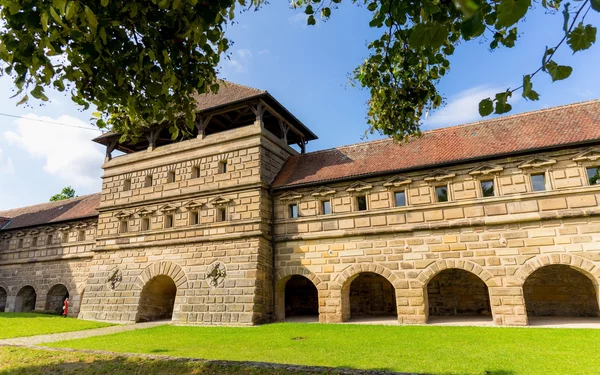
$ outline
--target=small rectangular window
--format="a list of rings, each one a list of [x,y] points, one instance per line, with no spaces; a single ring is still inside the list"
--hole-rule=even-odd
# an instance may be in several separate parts
[[[85,241],[86,239],[86,231],[84,230],[80,230],[78,233],[78,240],[81,241]]]
[[[141,230],[144,231],[148,231],[150,228],[150,218],[146,217],[143,217],[141,223]]]
[[[175,172],[173,171],[169,171],[167,175],[167,181],[168,183],[172,183],[175,182]]]
[[[199,178],[200,176],[200,167],[197,166],[192,168],[192,178]]]
[[[22,238],[18,240],[18,248],[21,249],[23,248],[23,242],[24,242]]]
[[[401,207],[406,206],[406,195],[404,191],[399,191],[394,193],[395,206],[397,207]]]
[[[359,211],[363,211],[367,210],[367,201],[366,196],[362,195],[363,196],[357,196],[356,199],[357,210]]]
[[[173,215],[171,214],[167,214],[169,215],[165,215],[164,222],[164,226],[165,228],[169,228],[173,227]]]
[[[589,185],[591,185],[600,184],[599,168],[597,167],[586,168],[588,179]]]
[[[533,191],[535,192],[540,191],[546,191],[545,174],[543,173],[540,174],[535,174],[531,175],[531,179]]]
[[[228,171],[228,164],[226,160],[219,162],[219,173],[227,173]]]
[[[68,243],[69,241],[69,232],[66,231],[62,233],[62,237],[61,242],[64,243]]]
[[[448,194],[448,187],[446,186],[439,186],[435,188],[437,202],[448,202],[449,199]]]
[[[289,218],[290,218],[294,219],[299,217],[299,213],[298,206],[297,204],[291,204],[288,206],[289,212]]]
[[[482,195],[484,197],[491,197],[495,196],[494,185],[494,181],[492,180],[489,180],[485,181],[481,181],[481,185]]]
[[[147,187],[152,187],[153,183],[153,180],[152,175],[147,175],[145,178],[145,182],[144,186]]]
[[[53,240],[53,236],[52,234],[48,234],[46,237],[46,245],[52,245]]]
[[[328,199],[327,201],[322,201],[321,204],[321,211],[323,215],[330,215],[331,213],[331,203]]]
[[[190,225],[195,225],[199,224],[199,215],[198,211],[191,211],[190,214]]]
[[[6,241],[3,241],[2,245],[2,249],[5,250],[9,250],[10,242],[9,240],[4,240]]]
[[[124,181],[123,190],[126,191],[127,191],[131,190],[131,179],[127,179],[125,180]]]
[[[227,209],[225,208],[218,208],[217,211],[217,221],[222,222],[227,221]]]
[[[31,241],[31,246],[33,247],[38,246],[38,237],[36,236],[34,236]]]
[[[121,220],[120,224],[119,233],[127,233],[128,231],[128,221],[126,220]]]

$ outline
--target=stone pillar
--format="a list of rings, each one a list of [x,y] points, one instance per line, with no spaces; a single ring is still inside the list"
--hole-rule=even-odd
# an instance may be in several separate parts
[[[426,286],[424,286],[420,283],[414,280],[409,282],[400,282],[400,288],[396,288],[397,309],[398,315],[398,322],[401,324],[426,324],[428,319],[428,308]]]
[[[491,306],[494,323],[498,325],[520,326],[524,326],[528,325],[528,321],[522,287],[520,286],[502,286],[498,287],[490,287],[489,290]]]

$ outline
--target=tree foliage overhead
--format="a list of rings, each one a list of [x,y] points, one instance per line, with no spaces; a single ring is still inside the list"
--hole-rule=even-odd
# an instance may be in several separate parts
[[[50,200],[51,202],[64,200],[76,197],[76,195],[75,190],[70,187],[72,186],[69,186],[62,189],[61,193],[56,194],[52,196],[51,196]]]
[[[195,93],[217,92],[218,84],[216,78],[219,61],[230,45],[223,29],[234,18],[236,7],[259,8],[265,0],[0,0],[0,74],[8,74],[13,78],[23,104],[31,97],[48,101],[45,90],[50,87],[69,92],[73,100],[85,108],[94,104],[99,111],[96,123],[99,127],[109,126],[126,137],[137,137],[148,125],[168,123],[173,137],[190,132],[195,122]],[[490,41],[489,48],[514,47],[519,35],[518,26],[535,4],[530,0],[347,0],[363,7],[372,14],[370,26],[381,30],[381,37],[369,43],[369,56],[353,73],[354,81],[371,92],[367,117],[371,132],[379,132],[401,140],[420,131],[421,120],[426,112],[441,107],[443,99],[435,86],[450,70],[450,58],[459,44],[485,35]],[[575,53],[590,48],[596,41],[597,28],[584,20],[589,12],[600,12],[600,0],[581,0],[571,3],[560,0],[540,0],[541,7],[554,12],[562,12],[564,17],[563,38],[544,50],[539,70],[524,73],[522,85],[481,101],[479,111],[482,116],[507,113],[512,109],[508,99],[518,91],[528,100],[539,100],[539,94],[534,89],[534,78],[540,73],[546,73],[555,81],[567,79],[573,70],[555,60],[555,52],[566,45]],[[315,25],[316,17],[329,18],[340,0],[291,0],[292,7],[303,9],[309,25]]]

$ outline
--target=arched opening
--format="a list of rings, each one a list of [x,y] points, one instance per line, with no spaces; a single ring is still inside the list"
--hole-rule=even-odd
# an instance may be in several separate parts
[[[464,322],[475,321],[492,321],[492,318],[488,288],[482,280],[473,273],[460,269],[447,269],[439,273],[428,282],[427,287],[428,308],[429,320],[430,323],[438,323],[459,321]],[[462,317],[458,319],[455,317]]]
[[[349,315],[346,317],[355,321],[371,321],[382,322],[391,320],[397,322],[397,306],[394,286],[386,279],[380,275],[373,273],[366,272],[360,274],[352,280],[349,286]]]
[[[533,272],[526,280],[523,287],[524,298],[528,317],[596,317],[600,316],[596,289],[594,283],[584,274],[566,265],[548,265]]]
[[[170,276],[163,275],[159,275],[147,282],[141,292],[136,322],[143,322],[172,319],[172,317],[177,290],[176,285]]]
[[[59,315],[63,313],[63,306],[65,299],[69,298],[69,293],[66,287],[62,284],[56,284],[48,291],[46,299],[45,310],[50,311],[54,311]]]
[[[35,289],[29,285],[22,288],[18,293],[15,300],[15,312],[22,312],[26,313],[35,310],[37,295]]]
[[[5,312],[7,299],[7,293],[5,289],[1,287],[0,288],[0,312]]]
[[[285,316],[286,320],[303,321],[318,321],[319,312],[318,291],[314,284],[306,277],[298,275],[294,275],[286,282],[285,289]]]

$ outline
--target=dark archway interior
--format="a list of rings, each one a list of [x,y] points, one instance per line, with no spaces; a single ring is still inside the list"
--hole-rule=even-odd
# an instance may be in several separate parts
[[[69,298],[69,293],[66,287],[62,284],[57,284],[52,287],[49,291],[46,298],[45,310],[51,311],[50,310],[54,311],[58,314],[63,314],[63,305],[66,298]]]
[[[18,293],[16,297],[15,306],[15,312],[24,312],[26,313],[35,310],[37,296],[36,292],[34,288],[30,286],[24,286]]]
[[[146,322],[151,321],[171,319],[172,317],[177,290],[175,283],[169,276],[159,275],[147,282],[141,293],[136,322]]]
[[[528,316],[553,316],[576,317],[600,317],[596,291],[591,280],[580,272],[565,265],[549,265],[541,268],[532,273],[527,279],[523,287],[525,302]]]
[[[430,316],[491,316],[490,300],[487,286],[479,277],[467,271],[459,269],[449,269],[441,272],[428,282],[427,289],[429,312]]]
[[[318,292],[316,287],[310,280],[303,276],[295,275],[288,280],[285,287],[285,314],[286,318],[294,316],[315,316],[319,314]]]
[[[7,293],[5,289],[0,287],[0,312],[5,312],[6,305],[7,299]]]
[[[362,273],[351,282],[349,294],[350,304],[350,315],[354,318],[362,316],[396,316],[397,312],[395,290],[392,284],[386,278],[374,273]]]

